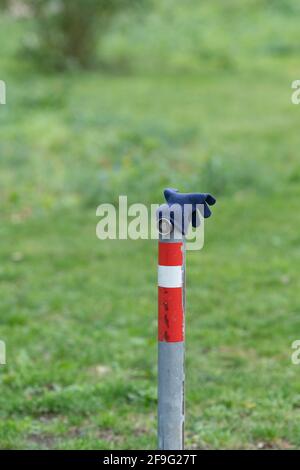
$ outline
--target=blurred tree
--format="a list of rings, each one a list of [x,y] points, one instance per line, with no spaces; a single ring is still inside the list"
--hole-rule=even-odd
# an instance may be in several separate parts
[[[9,1],[10,0],[0,0],[0,11],[6,9],[8,7]]]
[[[34,35],[30,35],[25,45],[27,50],[38,59],[40,64],[48,67],[62,69],[76,66],[89,67],[95,63],[96,44],[99,37],[107,28],[115,15],[124,9],[138,4],[138,0],[21,0],[29,9],[34,21],[35,29]]]

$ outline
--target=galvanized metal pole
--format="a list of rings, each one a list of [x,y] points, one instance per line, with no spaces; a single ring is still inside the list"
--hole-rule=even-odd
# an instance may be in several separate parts
[[[174,238],[174,234],[167,240],[160,234],[159,242],[158,279],[158,403],[158,448],[164,450],[183,450],[184,442],[184,355],[185,351],[184,334],[185,282],[185,249],[184,240]]]
[[[184,394],[185,376],[184,364],[185,348],[185,259],[186,250],[185,237],[190,223],[196,228],[200,223],[199,208],[204,218],[210,217],[211,213],[208,206],[216,202],[214,197],[209,194],[196,193],[188,194],[180,194],[177,190],[167,189],[163,192],[167,202],[158,208],[157,216],[159,235],[158,276],[158,449],[163,450],[182,450],[184,446],[184,432],[185,410]]]

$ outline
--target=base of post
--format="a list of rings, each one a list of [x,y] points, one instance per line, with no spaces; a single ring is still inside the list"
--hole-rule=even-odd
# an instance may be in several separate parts
[[[158,450],[182,450],[184,445],[184,342],[159,342],[158,345]]]

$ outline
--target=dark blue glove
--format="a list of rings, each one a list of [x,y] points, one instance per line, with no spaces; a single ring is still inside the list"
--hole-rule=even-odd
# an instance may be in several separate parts
[[[180,193],[175,189],[168,188],[164,190],[164,195],[167,203],[160,206],[157,214],[158,220],[169,219],[172,225],[177,227],[184,236],[187,233],[190,222],[194,228],[199,226],[201,219],[199,213],[199,209],[203,217],[206,218],[210,217],[211,213],[210,206],[215,204],[216,200],[212,195],[200,193]]]
[[[207,218],[211,216],[211,211],[209,207],[216,203],[216,199],[211,195],[207,193],[179,193],[177,189],[168,188],[164,190],[164,194],[167,204],[170,206],[174,204],[178,204],[182,206],[187,205],[192,205],[192,224],[194,228],[198,226],[197,220],[198,222],[196,207],[198,205],[203,205],[203,217]]]

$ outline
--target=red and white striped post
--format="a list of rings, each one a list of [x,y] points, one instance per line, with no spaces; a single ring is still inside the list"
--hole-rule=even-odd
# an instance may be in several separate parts
[[[184,278],[185,268],[184,241],[166,241],[161,238],[159,242],[158,277],[158,394],[159,398],[158,407],[158,443],[159,449],[183,449],[184,433],[184,331],[184,317],[185,293]]]
[[[207,205],[215,204],[215,199],[207,194],[180,194],[175,190],[168,189],[164,192],[167,203],[159,207],[157,214],[159,234],[158,257],[158,448],[162,450],[182,450],[184,446],[184,421],[185,417],[184,386],[185,377],[184,368],[185,342],[184,344],[185,328],[185,237],[190,222],[195,227],[201,222],[196,213],[201,204],[204,218],[209,217],[211,213]]]

